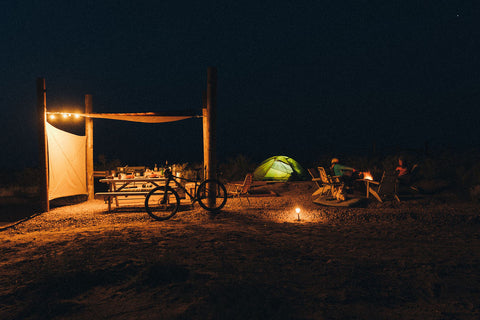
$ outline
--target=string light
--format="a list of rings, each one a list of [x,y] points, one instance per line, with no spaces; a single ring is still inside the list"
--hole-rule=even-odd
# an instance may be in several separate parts
[[[53,120],[57,119],[57,115],[60,116],[65,119],[72,118],[79,119],[82,117],[81,114],[75,113],[57,112],[47,112],[48,118],[51,120]]]

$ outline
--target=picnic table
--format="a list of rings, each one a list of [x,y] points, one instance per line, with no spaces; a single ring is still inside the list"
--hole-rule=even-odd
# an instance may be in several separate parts
[[[108,184],[108,191],[95,193],[95,195],[103,197],[108,204],[108,211],[111,211],[112,200],[114,199],[116,207],[119,207],[119,201],[118,197],[123,197],[128,198],[129,196],[131,201],[140,198],[144,198],[153,188],[165,185],[166,178],[162,177],[135,176],[131,178],[120,178],[114,177],[110,178],[100,179],[99,182]]]

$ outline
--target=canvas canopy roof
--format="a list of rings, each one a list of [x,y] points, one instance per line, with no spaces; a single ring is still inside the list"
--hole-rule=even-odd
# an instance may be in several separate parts
[[[47,137],[49,186],[48,200],[69,196],[83,194],[87,194],[86,169],[86,137],[75,135],[59,129],[46,122],[46,133]],[[72,115],[91,118],[96,118],[117,120],[150,123],[162,123],[182,120],[195,117],[200,117],[193,111],[179,111],[175,112],[166,112],[158,113],[154,112],[136,113],[83,113],[47,112],[48,115]]]
[[[151,123],[161,123],[177,121],[195,117],[201,117],[196,112],[192,111],[180,111],[176,112],[154,112],[132,113],[76,113],[74,114],[82,117],[107,119],[116,120],[136,122]],[[66,114],[63,112],[47,112],[47,114]]]
[[[292,158],[285,156],[280,156],[271,157],[263,161],[255,170],[253,175],[255,180],[287,181],[290,180],[306,180],[306,173],[302,166],[296,161]]]

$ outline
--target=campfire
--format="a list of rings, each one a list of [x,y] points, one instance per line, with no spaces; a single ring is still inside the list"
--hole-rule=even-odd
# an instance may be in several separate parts
[[[373,180],[373,177],[370,172],[363,172],[363,179],[368,180]]]

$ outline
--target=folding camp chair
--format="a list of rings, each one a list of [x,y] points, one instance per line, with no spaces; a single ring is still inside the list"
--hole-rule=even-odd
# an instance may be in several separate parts
[[[307,169],[312,178],[312,181],[316,184],[317,188],[317,189],[312,195],[312,196],[323,195],[326,191],[326,187],[327,186],[323,185],[322,180],[319,175],[317,170],[313,168],[311,168]]]
[[[237,197],[239,198],[241,203],[241,196],[245,196],[246,197],[249,204],[250,204],[249,197],[248,199],[249,190],[253,182],[253,175],[252,173],[248,173],[245,178],[244,182],[241,184],[233,184],[233,189],[229,192],[234,198]]]
[[[398,177],[394,174],[388,174],[384,171],[381,179],[378,185],[377,190],[370,190],[371,193],[381,202],[390,198],[392,198],[399,202],[401,201],[398,195]]]
[[[335,194],[335,192],[339,187],[343,186],[343,182],[341,182],[338,176],[331,176],[327,174],[325,169],[323,168],[325,167],[318,167],[319,177],[320,175],[320,180],[322,184],[322,191],[321,195],[329,195],[333,197]]]

